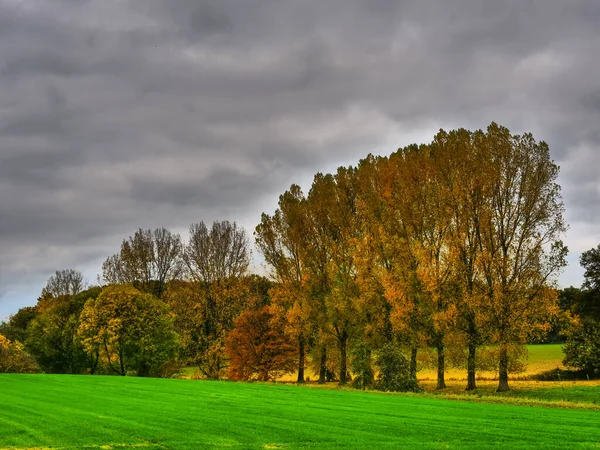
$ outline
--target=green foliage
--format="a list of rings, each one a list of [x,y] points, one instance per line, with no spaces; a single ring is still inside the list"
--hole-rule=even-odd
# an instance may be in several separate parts
[[[10,316],[8,322],[0,323],[0,334],[13,341],[25,342],[27,337],[27,328],[29,324],[38,314],[35,307],[23,307],[16,312],[15,314]]]
[[[584,252],[581,254],[580,261],[581,266],[585,268],[583,288],[592,291],[600,291],[600,244],[597,247]]]
[[[133,374],[141,376],[160,376],[164,374],[163,366],[173,359],[178,345],[178,338],[173,326],[173,319],[169,312],[169,306],[150,294],[145,294],[130,286],[106,286],[97,298],[88,299],[81,314],[78,334],[85,350],[91,357],[102,354],[104,362],[111,371],[120,375]]]
[[[40,299],[36,308],[38,312],[36,317],[28,326],[27,333],[26,346],[35,357],[38,363],[47,373],[80,373],[89,368],[93,374],[96,365],[87,355],[77,334],[79,326],[79,317],[85,303],[88,299],[97,297],[100,291],[99,287],[94,287],[74,295],[64,295],[57,297],[47,296]]]
[[[373,384],[374,379],[374,375],[372,367],[372,351],[371,346],[361,340],[353,346],[351,367],[354,377],[352,384],[355,387],[363,390]]]
[[[563,362],[565,366],[585,371],[590,375],[600,375],[600,323],[591,319],[576,320],[568,334],[567,341],[563,348],[565,357]]]
[[[407,392],[405,391],[418,392],[421,390],[416,380],[410,378],[410,365],[408,360],[402,353],[400,348],[397,344],[392,342],[384,345],[379,352],[376,361],[379,372],[375,385],[376,389],[384,391],[392,391]]]

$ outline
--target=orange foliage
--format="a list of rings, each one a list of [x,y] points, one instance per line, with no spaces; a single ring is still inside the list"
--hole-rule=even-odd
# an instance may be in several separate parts
[[[269,381],[294,370],[297,357],[297,348],[291,344],[284,331],[285,324],[278,316],[273,315],[269,307],[266,306],[259,310],[252,310],[244,312],[235,322],[235,328],[229,333],[226,344],[226,351],[230,357],[229,376],[232,380],[252,380]]]

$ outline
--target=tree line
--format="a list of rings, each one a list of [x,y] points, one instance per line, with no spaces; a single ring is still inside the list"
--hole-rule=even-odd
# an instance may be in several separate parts
[[[268,379],[296,370],[298,383],[306,381],[305,370],[310,364],[322,383],[330,380],[383,389],[417,389],[416,376],[421,356],[434,350],[438,389],[445,388],[445,368],[449,364],[467,369],[467,389],[476,389],[476,372],[493,364],[499,376],[499,391],[508,389],[508,373],[517,369],[525,344],[555,332],[562,316],[556,277],[565,263],[567,249],[560,240],[565,231],[557,165],[551,160],[548,146],[527,134],[516,136],[494,122],[484,131],[440,131],[430,144],[405,146],[388,156],[367,156],[355,166],[341,167],[333,174],[316,174],[307,194],[294,184],[280,196],[277,211],[263,214],[254,234],[256,245],[265,262],[269,278],[249,273],[250,251],[246,232],[234,223],[192,224],[187,243],[167,229],[141,230],[122,242],[120,252],[107,258],[102,268],[102,286],[83,290],[76,271],[59,271],[49,281],[35,307],[22,309],[0,328],[0,333],[24,346],[44,370],[169,376],[181,365],[195,365],[203,378]]]

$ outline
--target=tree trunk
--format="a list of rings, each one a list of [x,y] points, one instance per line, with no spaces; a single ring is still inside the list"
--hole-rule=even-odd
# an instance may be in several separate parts
[[[417,379],[417,359],[418,347],[416,344],[411,347],[410,368],[410,377],[411,379],[416,381]]]
[[[302,334],[299,338],[299,359],[298,372],[297,383],[301,384],[305,383],[304,373],[305,367],[305,342],[304,337]]]
[[[497,392],[506,392],[510,390],[508,383],[508,352],[506,346],[502,345],[500,349],[499,368],[499,383],[498,387]]]
[[[98,363],[99,359],[99,352],[97,349],[94,355],[93,353],[91,357],[91,361],[90,374],[92,375],[94,374],[97,368]]]
[[[443,344],[441,342],[437,346],[438,359],[437,364],[437,384],[436,389],[444,389],[447,387],[445,383],[445,353]]]
[[[119,353],[119,359],[121,375],[125,377],[126,373],[124,361],[124,357],[122,352],[120,348]]]
[[[476,353],[477,347],[474,341],[470,339],[468,346],[468,365],[467,369],[468,373],[468,378],[466,390],[469,391],[476,389],[476,382],[475,378],[476,374]]]
[[[326,364],[327,358],[327,350],[325,346],[323,346],[321,350],[320,362],[319,371],[319,377],[318,384],[325,384],[326,380],[327,370]]]
[[[106,339],[104,339],[104,345],[107,358],[110,369],[117,374],[121,374],[113,365],[112,360],[111,362],[110,352],[109,352],[107,344]]]
[[[340,360],[340,379],[339,384],[344,386],[347,382],[347,334],[344,332],[342,336],[339,338],[340,352],[341,359]]]

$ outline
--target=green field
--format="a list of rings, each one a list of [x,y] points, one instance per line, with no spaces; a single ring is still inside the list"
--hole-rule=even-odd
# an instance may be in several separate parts
[[[379,394],[283,385],[91,376],[43,375],[0,375],[0,449],[59,448],[138,448],[161,449],[244,448],[465,448],[592,447],[600,445],[600,411],[576,410],[451,401],[424,397]]]

